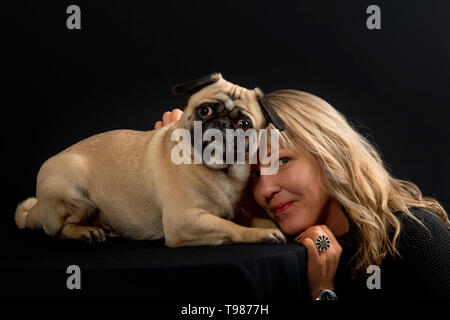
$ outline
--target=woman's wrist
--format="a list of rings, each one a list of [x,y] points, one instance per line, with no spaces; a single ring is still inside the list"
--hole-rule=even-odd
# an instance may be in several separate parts
[[[321,286],[320,287],[315,289],[310,292],[310,296],[312,300],[317,300],[320,295],[322,291],[326,290],[330,290],[332,291],[334,290],[334,286],[332,283],[331,285],[327,285]]]

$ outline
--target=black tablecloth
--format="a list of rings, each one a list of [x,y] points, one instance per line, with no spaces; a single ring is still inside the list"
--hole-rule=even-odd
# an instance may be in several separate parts
[[[46,236],[42,231],[19,230],[5,242],[1,267],[3,297],[15,299],[45,299],[49,298],[64,299],[101,299],[105,298],[195,301],[269,301],[287,299],[294,300],[307,298],[306,279],[306,251],[304,247],[292,242],[283,245],[245,244],[214,247],[198,247],[166,248],[163,241],[136,241],[121,239],[109,239],[104,243],[90,244],[72,240],[63,240]],[[68,290],[66,283],[69,276],[66,269],[71,265],[78,265],[81,271],[81,289]]]

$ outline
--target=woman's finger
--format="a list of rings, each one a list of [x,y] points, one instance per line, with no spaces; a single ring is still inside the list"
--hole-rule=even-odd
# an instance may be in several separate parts
[[[297,241],[300,240],[303,236],[304,233],[303,232],[299,234],[294,240],[295,242],[299,242]]]
[[[324,235],[328,237],[332,243],[337,243],[337,241],[332,231],[325,225],[316,225],[309,228],[299,235],[298,237],[303,238],[308,237],[314,240],[315,241],[320,235]]]
[[[297,240],[301,241],[302,239],[309,238],[315,241],[316,238],[323,233],[322,231],[315,226],[309,228],[300,234],[299,234],[295,240],[295,241],[299,242]]]
[[[177,108],[178,109],[173,109],[171,113],[171,122],[175,122],[179,120],[183,114],[183,111]]]
[[[312,259],[315,261],[319,261],[319,253],[316,247],[314,242],[311,238],[307,237],[304,238],[298,242],[306,247],[308,256],[308,259]]]
[[[171,117],[171,113],[172,112],[168,111],[163,114],[163,118],[162,123],[163,121],[163,126],[167,125],[172,122],[170,121]]]

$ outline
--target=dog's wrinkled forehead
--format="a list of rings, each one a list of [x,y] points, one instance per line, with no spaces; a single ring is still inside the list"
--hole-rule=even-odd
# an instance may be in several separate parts
[[[258,107],[257,96],[255,91],[244,88],[230,82],[222,78],[221,77],[218,81],[208,86],[203,88],[191,96],[188,102],[188,105],[197,105],[207,100],[214,100],[222,102],[224,106],[228,111],[232,111],[236,107],[246,108],[250,112],[256,112]]]
[[[275,127],[281,130],[285,130],[285,124],[276,113],[273,108],[260,89],[256,88],[252,90],[247,89],[232,83],[224,79],[220,73],[216,73],[189,82],[173,86],[172,91],[176,94],[186,94],[189,98],[188,103],[185,110],[190,110],[205,102],[222,102],[226,109],[230,111],[237,107],[243,108],[259,120],[255,125],[260,128],[269,122],[273,123]]]

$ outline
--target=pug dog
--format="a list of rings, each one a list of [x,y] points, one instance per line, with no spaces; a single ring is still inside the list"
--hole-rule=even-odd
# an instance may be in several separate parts
[[[250,164],[237,164],[208,165],[204,163],[175,164],[171,157],[173,148],[178,144],[172,138],[174,131],[181,128],[193,133],[195,121],[201,121],[204,130],[214,128],[222,132],[226,129],[262,129],[270,122],[282,130],[285,123],[276,115],[260,89],[249,90],[226,81],[219,72],[196,80],[173,86],[172,91],[176,94],[187,94],[188,100],[181,120],[158,130],[144,131],[116,130],[99,134],[81,141],[47,160],[40,169],[37,178],[36,197],[30,198],[19,204],[15,214],[15,220],[18,228],[43,229],[47,235],[91,242],[106,240],[106,236],[116,236],[139,240],[165,239],[165,244],[170,247],[206,245],[217,245],[233,243],[285,243],[285,237],[275,224],[257,223],[266,227],[243,226],[231,221],[238,210],[239,201],[250,176]]]

